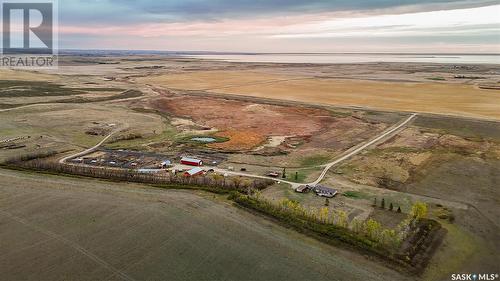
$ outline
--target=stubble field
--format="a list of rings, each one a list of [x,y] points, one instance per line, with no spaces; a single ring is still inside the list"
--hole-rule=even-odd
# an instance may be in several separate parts
[[[6,280],[22,279],[55,280],[278,280],[338,280],[346,278],[350,280],[406,280],[406,277],[349,251],[332,248],[232,206],[210,195],[179,191],[166,191],[137,185],[105,183],[93,180],[54,177],[0,170],[2,176],[0,223],[2,230],[0,234],[0,271]]]
[[[271,74],[266,72],[244,71],[199,71],[168,75],[151,76],[137,80],[141,82],[175,89],[190,90],[201,90],[218,93],[259,97],[343,106],[355,106],[400,111],[412,111],[442,114],[458,115],[491,119],[500,119],[500,105],[498,101],[500,94],[498,90],[485,90],[473,85],[450,83],[387,81],[378,81],[343,79],[321,78],[307,76],[293,75]]]

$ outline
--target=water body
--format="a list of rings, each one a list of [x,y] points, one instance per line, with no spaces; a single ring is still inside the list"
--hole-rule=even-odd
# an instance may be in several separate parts
[[[194,141],[206,143],[211,143],[216,141],[216,139],[208,137],[196,137],[191,139],[193,141]]]
[[[336,63],[346,64],[353,63],[399,62],[428,63],[468,64],[500,64],[500,54],[476,55],[478,54],[386,54],[191,54],[184,56],[192,58],[218,60],[234,62],[249,62],[272,63],[329,63],[327,64]]]

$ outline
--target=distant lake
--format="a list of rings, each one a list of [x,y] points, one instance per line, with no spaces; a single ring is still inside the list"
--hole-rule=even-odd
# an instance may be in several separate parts
[[[190,54],[185,57],[238,62],[283,63],[340,63],[344,64],[351,63],[397,62],[433,63],[466,64],[500,64],[500,54],[496,55],[450,54],[438,54],[434,55],[430,54],[199,54]]]

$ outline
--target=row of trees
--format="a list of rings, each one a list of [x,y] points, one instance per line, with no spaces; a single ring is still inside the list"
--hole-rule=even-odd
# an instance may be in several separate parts
[[[47,161],[44,159],[33,159],[35,160],[12,162],[10,164],[29,169],[47,171],[58,173],[68,174],[123,181],[162,185],[160,184],[194,186],[210,189],[217,191],[240,191],[248,194],[253,192],[253,190],[261,190],[275,182],[263,179],[250,179],[238,177],[227,177],[217,174],[212,174],[203,176],[187,177],[181,174],[161,173],[156,174],[142,173],[132,170],[104,167],[94,167],[59,163]]]
[[[338,226],[347,227],[347,213],[341,210],[330,209],[327,207],[319,208],[319,209],[312,207],[307,209],[298,202],[287,199],[282,199],[277,205],[282,209],[293,213],[297,215],[304,216],[322,223],[338,225]],[[258,199],[261,200],[266,200],[259,196]]]
[[[378,244],[388,248],[394,252],[398,250],[402,242],[410,235],[414,225],[419,219],[427,217],[427,204],[420,202],[416,202],[413,206],[410,213],[407,218],[400,223],[395,229],[384,228],[381,224],[373,219],[364,220],[354,219],[349,221],[347,213],[342,210],[337,210],[324,207],[318,209],[312,207],[308,209],[303,206],[299,203],[288,199],[284,199],[278,202],[265,199],[259,193],[255,193],[253,198],[281,212],[287,212],[291,215],[308,219],[324,224],[333,225],[347,229]]]
[[[372,253],[397,264],[407,266],[412,270],[421,270],[430,257],[428,250],[431,246],[439,230],[439,224],[432,220],[423,219],[426,215],[427,205],[418,201],[413,207],[407,218],[402,221],[398,226],[393,229],[384,227],[378,222],[373,219],[362,220],[356,219],[349,221],[346,212],[339,210],[331,210],[325,207],[317,209],[311,208],[307,209],[297,202],[285,199],[280,201],[274,201],[263,198],[258,193],[249,196],[238,193],[231,193],[231,199],[243,207],[249,208],[272,217],[287,225],[307,234],[319,235],[323,239],[336,243],[344,243],[361,250]]]
[[[23,163],[24,162],[35,160],[39,160],[51,157],[63,152],[57,151],[49,150],[47,151],[38,151],[33,153],[18,155],[20,156],[13,157],[5,161],[5,164],[10,165],[18,165]]]
[[[397,251],[401,242],[406,236],[403,231],[388,229],[384,229],[381,224],[372,219],[365,221],[363,221],[356,219],[349,221],[347,213],[342,210],[337,210],[324,207],[318,209],[312,207],[307,209],[297,202],[288,199],[284,199],[278,202],[267,200],[257,195],[256,199],[268,205],[272,208],[276,208],[280,212],[286,212],[293,216],[300,217],[323,224],[332,225],[346,229],[358,235],[368,239],[380,245],[387,247],[393,251]]]

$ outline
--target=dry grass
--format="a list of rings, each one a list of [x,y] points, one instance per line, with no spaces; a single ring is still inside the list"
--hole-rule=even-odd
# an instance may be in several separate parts
[[[137,79],[137,82],[142,82],[163,85],[168,83],[170,88],[175,88],[191,90],[204,90],[236,87],[245,85],[258,83],[261,84],[278,80],[282,80],[289,79],[289,77],[282,75],[271,75],[257,72],[243,71],[238,72],[234,71],[202,71],[183,74],[174,74],[154,76],[146,78]]]
[[[14,111],[0,112],[0,131],[2,131],[2,139],[26,135],[37,137],[41,135],[50,136],[64,143],[69,143],[86,147],[94,145],[102,139],[102,136],[91,136],[84,133],[89,129],[98,126],[105,126],[108,124],[116,124],[116,127],[120,126],[129,128],[128,133],[152,134],[154,130],[159,133],[164,129],[164,124],[161,117],[151,114],[139,113],[122,107],[114,106],[104,106],[93,104],[63,104],[59,105],[46,105],[28,108],[19,109]]]
[[[52,82],[60,79],[59,78],[59,77],[55,75],[45,74],[37,73],[39,72],[29,71],[12,70],[6,69],[0,69],[0,76],[2,80],[16,80],[35,81]]]
[[[206,71],[153,77],[140,79],[140,82],[180,89],[195,90],[206,90],[221,93],[250,96],[347,106],[358,106],[391,110],[406,111],[412,111],[496,119],[500,119],[500,105],[498,101],[500,94],[497,90],[484,90],[471,85],[436,83],[432,82],[424,83],[411,83],[332,79],[324,79],[292,76],[276,75],[265,73],[242,71]]]

